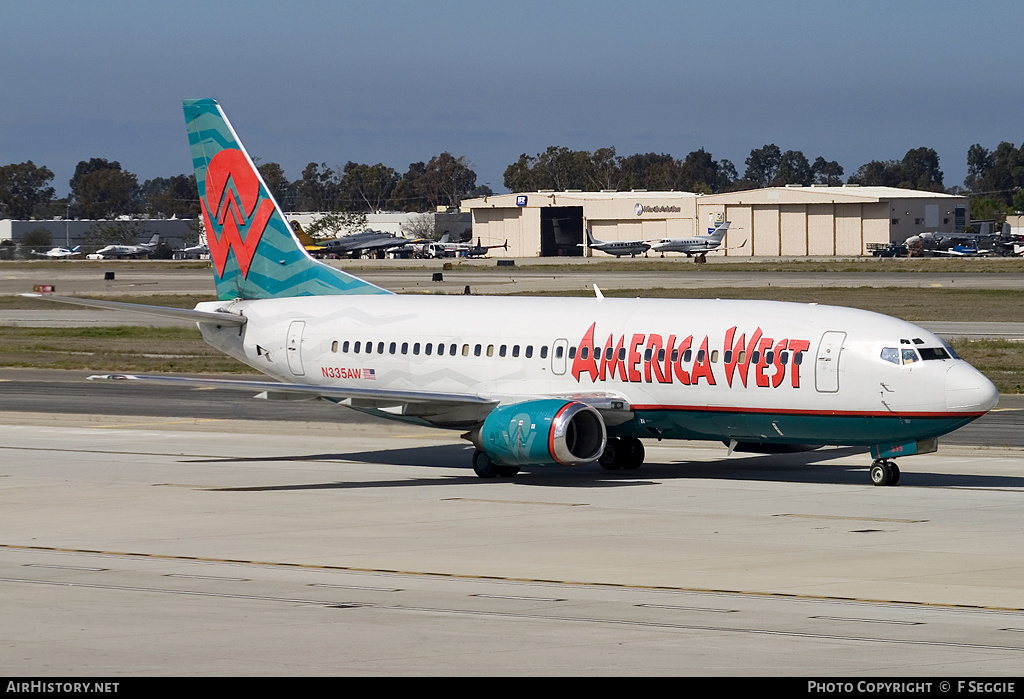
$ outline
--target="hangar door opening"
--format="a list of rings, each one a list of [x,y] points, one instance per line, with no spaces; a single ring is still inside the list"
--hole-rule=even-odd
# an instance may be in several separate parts
[[[541,249],[541,256],[583,256],[583,207],[550,207],[541,209],[540,227]]]

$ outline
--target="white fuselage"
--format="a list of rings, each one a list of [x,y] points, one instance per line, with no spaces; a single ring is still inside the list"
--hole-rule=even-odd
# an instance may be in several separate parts
[[[859,419],[858,432],[819,443],[870,443],[870,438],[857,436],[878,422],[970,420],[992,407],[998,396],[990,382],[966,363],[947,354],[942,341],[928,331],[898,319],[849,308],[758,301],[525,298],[378,295],[317,297],[205,303],[198,309],[228,308],[249,318],[243,333],[232,327],[217,331],[203,325],[204,337],[210,343],[264,373],[284,382],[483,395],[505,403],[536,396],[602,395],[622,398],[657,433],[755,439],[805,441],[809,420],[822,425],[839,416]],[[911,350],[913,361],[893,363],[891,351]],[[463,413],[450,424],[474,422],[474,416]],[[717,415],[708,427],[697,425],[706,415]],[[673,414],[671,424],[656,421]],[[766,416],[755,424],[750,415]]]

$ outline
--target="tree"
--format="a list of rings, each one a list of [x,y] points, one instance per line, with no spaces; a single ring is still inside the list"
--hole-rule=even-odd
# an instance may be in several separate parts
[[[419,162],[410,164],[409,169],[396,184],[388,202],[388,207],[408,211],[425,211],[439,206],[448,207],[457,207],[463,198],[467,197],[476,188],[476,174],[469,166],[468,162],[464,156],[454,157],[448,151],[433,157],[428,163]]]
[[[258,165],[257,168],[271,195],[284,210],[289,210],[293,203],[293,187],[286,177],[282,168],[277,162],[269,162]]]
[[[75,208],[78,215],[85,218],[100,219],[112,218],[124,214],[134,213],[133,197],[137,184],[136,176],[121,169],[120,163],[99,158],[93,158],[88,161],[80,161],[70,182],[71,193],[75,201]]]
[[[766,187],[775,180],[782,157],[780,149],[774,144],[768,144],[759,149],[752,149],[745,163],[747,168],[743,178],[759,187]]]
[[[334,210],[323,214],[315,218],[306,231],[313,239],[327,240],[362,231],[366,228],[367,217],[365,213]]]
[[[837,161],[827,161],[819,155],[811,166],[813,182],[817,184],[822,184],[830,186],[838,186],[842,184],[842,177],[845,171]]]
[[[54,197],[54,188],[47,185],[55,176],[46,166],[38,167],[30,160],[19,164],[12,164],[0,167],[0,216],[13,219],[27,219],[32,217],[36,205],[49,203]]]
[[[775,176],[772,181],[772,185],[781,186],[789,184],[810,185],[813,180],[813,172],[810,164],[802,152],[790,150],[781,155]]]
[[[296,182],[299,209],[303,211],[328,211],[340,209],[338,197],[340,187],[335,172],[327,167],[326,163],[318,164],[310,162],[303,171],[301,179]]]
[[[194,175],[178,175],[170,178],[155,178],[144,182],[135,192],[136,204],[135,209],[153,217],[169,218],[173,217],[186,218],[197,218],[201,213],[197,191],[197,187]]]
[[[48,229],[41,227],[37,227],[27,232],[21,239],[19,243],[22,248],[32,252],[42,252],[52,247],[52,235]]]
[[[359,164],[350,161],[345,165],[341,179],[341,191],[350,208],[374,212],[382,210],[385,206],[400,178],[395,170],[380,163],[373,165]]]
[[[930,148],[920,147],[907,152],[901,162],[902,176],[900,187],[920,190],[940,192],[944,190],[943,181],[943,174],[939,167],[939,157],[936,151]]]
[[[133,245],[138,243],[141,238],[149,236],[143,221],[126,221],[98,222],[92,225],[83,236],[84,245],[99,247],[107,245]]]

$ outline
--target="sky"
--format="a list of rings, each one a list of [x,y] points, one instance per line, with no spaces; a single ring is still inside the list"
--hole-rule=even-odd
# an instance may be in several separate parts
[[[116,161],[143,180],[192,172],[180,100],[212,96],[220,102],[251,156],[261,162],[279,162],[292,180],[312,161],[339,170],[348,162],[383,163],[400,172],[445,151],[467,158],[481,183],[503,193],[503,171],[522,154],[537,155],[552,145],[590,151],[610,146],[621,156],[655,151],[681,158],[702,147],[717,160],[729,159],[742,176],[750,150],[768,144],[841,163],[847,177],[870,160],[896,160],[921,145],[937,150],[946,187],[964,184],[967,149],[976,142],[992,150],[1003,140],[1019,145],[1024,137],[1024,41],[1024,4],[1020,0],[815,2],[734,0],[659,2],[477,0],[473,3],[389,0],[375,2],[226,0],[124,1],[5,0],[0,37],[0,165],[29,160],[52,169],[57,196],[65,196],[77,162],[95,157]]]

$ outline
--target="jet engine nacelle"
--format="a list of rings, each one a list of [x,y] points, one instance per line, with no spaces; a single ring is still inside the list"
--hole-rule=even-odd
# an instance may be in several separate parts
[[[604,452],[607,436],[603,419],[596,409],[580,402],[557,399],[544,399],[500,406],[492,410],[482,424],[470,432],[469,439],[497,464],[508,466],[547,465],[578,465],[594,461]]]

